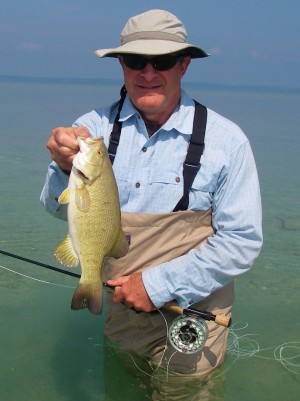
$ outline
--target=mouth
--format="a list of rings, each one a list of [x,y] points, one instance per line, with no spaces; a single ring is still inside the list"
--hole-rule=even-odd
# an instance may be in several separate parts
[[[86,180],[89,180],[87,176],[80,170],[73,165],[72,169],[74,174]]]
[[[161,85],[157,84],[158,85],[150,85],[152,86],[148,85],[139,84],[137,85],[138,87],[139,88],[143,90],[147,90],[149,91],[153,90],[157,90],[161,88]]]

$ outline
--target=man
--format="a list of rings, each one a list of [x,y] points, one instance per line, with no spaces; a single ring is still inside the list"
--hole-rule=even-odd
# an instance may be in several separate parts
[[[226,346],[227,330],[212,322],[208,323],[210,334],[204,348],[195,355],[172,354],[175,350],[166,346],[166,328],[162,316],[155,310],[174,299],[183,309],[191,305],[214,312],[230,315],[234,297],[232,284],[235,277],[249,269],[258,255],[262,244],[260,192],[255,164],[248,140],[236,125],[212,111],[196,104],[181,88],[181,81],[192,59],[209,56],[203,49],[187,43],[185,26],[174,15],[162,10],[151,10],[129,19],[121,34],[121,45],[113,49],[102,49],[95,52],[98,57],[112,57],[118,59],[123,71],[126,90],[122,89],[120,102],[106,108],[100,108],[82,116],[69,128],[57,128],[53,130],[47,145],[53,160],[49,168],[41,198],[47,210],[59,218],[66,218],[65,208],[57,203],[57,198],[66,186],[74,155],[78,152],[77,136],[103,136],[110,153],[119,192],[124,231],[131,236],[130,252],[123,258],[107,262],[103,270],[103,279],[116,289],[108,297],[106,335],[123,349],[150,357],[154,364],[164,366],[188,376],[204,377],[223,362]],[[177,399],[168,390],[160,388],[159,392],[167,394],[165,400]],[[165,320],[170,324],[175,315],[164,311]],[[192,135],[197,145],[190,143]]]

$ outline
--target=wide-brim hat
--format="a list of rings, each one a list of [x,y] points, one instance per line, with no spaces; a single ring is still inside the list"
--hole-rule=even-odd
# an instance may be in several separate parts
[[[164,10],[154,9],[130,18],[127,22],[121,34],[121,46],[109,49],[99,49],[94,52],[99,57],[116,57],[120,54],[161,55],[171,53],[180,52],[188,55],[192,58],[201,58],[209,56],[204,50],[187,42],[187,32],[182,22],[174,15]]]

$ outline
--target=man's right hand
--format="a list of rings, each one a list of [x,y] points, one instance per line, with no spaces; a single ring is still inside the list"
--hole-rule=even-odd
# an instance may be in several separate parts
[[[86,127],[81,126],[79,127],[60,127],[54,128],[51,132],[50,136],[46,145],[51,155],[52,160],[56,162],[59,167],[66,172],[70,172],[72,168],[72,163],[74,156],[78,153],[79,149],[77,138],[78,136],[86,138],[91,136],[90,133]]]

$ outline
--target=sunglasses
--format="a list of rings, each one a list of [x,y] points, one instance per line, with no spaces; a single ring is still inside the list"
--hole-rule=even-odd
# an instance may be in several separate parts
[[[124,64],[129,68],[135,70],[139,71],[144,69],[149,62],[155,70],[160,71],[165,71],[170,69],[174,67],[178,61],[184,57],[184,56],[163,55],[151,58],[147,58],[139,55],[133,54],[123,54],[122,56]]]

